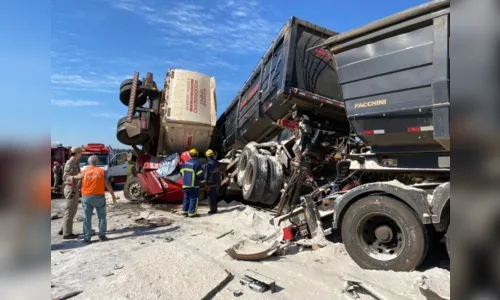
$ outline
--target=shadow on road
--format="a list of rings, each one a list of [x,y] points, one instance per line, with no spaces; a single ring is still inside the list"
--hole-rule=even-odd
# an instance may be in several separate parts
[[[247,208],[244,206],[235,206],[237,207],[233,207],[228,209],[218,209],[218,214],[230,213],[231,212],[235,211],[239,211],[241,212],[245,210]]]
[[[427,255],[425,259],[421,265],[418,269],[420,271],[425,271],[432,268],[436,267],[446,269],[450,271],[450,261],[445,244],[443,242],[431,245]]]
[[[180,226],[170,226],[162,230],[158,230],[159,227],[143,226],[137,226],[133,227],[122,228],[117,230],[112,231],[108,231],[107,235],[109,239],[107,242],[112,242],[120,239],[138,237],[142,236],[159,235],[174,232],[180,229]],[[61,243],[53,244],[51,246],[51,251],[65,250],[76,249],[87,245],[81,240],[69,240],[67,241],[62,241]],[[123,234],[118,236],[113,236],[117,234]]]
[[[109,241],[117,240],[127,238],[143,236],[157,235],[174,232],[180,229],[180,226],[170,226],[165,229],[159,230],[154,230],[159,228],[158,227],[142,226],[137,227],[133,227],[120,229],[111,232],[111,234],[122,233],[127,233],[129,234],[122,235],[115,237],[113,236],[109,237]]]

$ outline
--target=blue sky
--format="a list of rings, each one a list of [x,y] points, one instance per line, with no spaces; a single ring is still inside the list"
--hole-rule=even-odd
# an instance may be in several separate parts
[[[51,8],[51,59],[50,94],[51,133],[52,141],[59,141],[67,145],[80,145],[89,142],[100,142],[117,147],[122,146],[115,138],[117,120],[126,114],[126,108],[118,100],[119,85],[122,80],[132,77],[134,71],[141,71],[141,78],[148,71],[153,72],[158,83],[162,82],[168,68],[179,68],[192,70],[215,76],[217,83],[218,113],[222,113],[247,78],[282,25],[293,15],[333,30],[343,32],[424,2],[420,0],[394,0],[308,1],[212,0],[198,1],[136,0],[89,0],[81,1],[53,0]],[[24,39],[37,38],[36,30],[24,29]],[[13,56],[34,50],[20,49]]]

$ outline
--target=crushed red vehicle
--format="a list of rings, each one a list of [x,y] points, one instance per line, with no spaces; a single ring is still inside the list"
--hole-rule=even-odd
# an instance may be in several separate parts
[[[189,155],[187,151],[180,155],[178,164],[176,168],[170,175],[162,177],[157,173],[164,158],[149,155],[136,148],[138,155],[136,163],[136,173],[126,182],[124,189],[124,194],[127,199],[133,201],[139,201],[162,202],[173,203],[182,201],[184,194],[182,187],[182,177],[180,174],[180,169],[183,163],[189,159]]]

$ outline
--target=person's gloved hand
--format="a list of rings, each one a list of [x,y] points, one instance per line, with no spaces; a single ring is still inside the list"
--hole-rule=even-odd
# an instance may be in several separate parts
[[[210,186],[206,185],[208,186],[205,186],[205,191],[208,192],[210,191]]]

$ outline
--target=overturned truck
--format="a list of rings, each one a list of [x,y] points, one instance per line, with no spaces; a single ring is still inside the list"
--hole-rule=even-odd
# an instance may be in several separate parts
[[[192,148],[207,149],[210,145],[216,121],[216,110],[215,81],[214,77],[187,70],[177,69],[169,69],[164,80],[162,89],[158,88],[152,73],[148,73],[143,79],[139,81],[139,72],[135,73],[133,78],[123,81],[120,87],[120,101],[128,107],[128,114],[119,120],[117,126],[117,138],[121,143],[132,146],[138,154],[133,174],[128,178],[124,188],[124,195],[130,201],[145,200],[160,202],[173,202],[182,200],[184,195],[182,188],[182,179],[178,168],[179,162],[185,159],[177,154]]]
[[[449,116],[450,105],[449,86],[449,1],[433,1],[344,33],[338,34],[294,17],[286,24],[233,102],[218,120],[213,145],[223,145],[219,151],[226,154],[223,160],[226,177],[222,186],[228,198],[240,195],[246,202],[277,207],[278,223],[284,222],[296,229],[299,237],[310,238],[320,233],[340,232],[347,251],[356,263],[364,268],[403,271],[414,270],[422,263],[431,245],[438,242],[445,236],[449,254],[450,226],[450,139]]]

